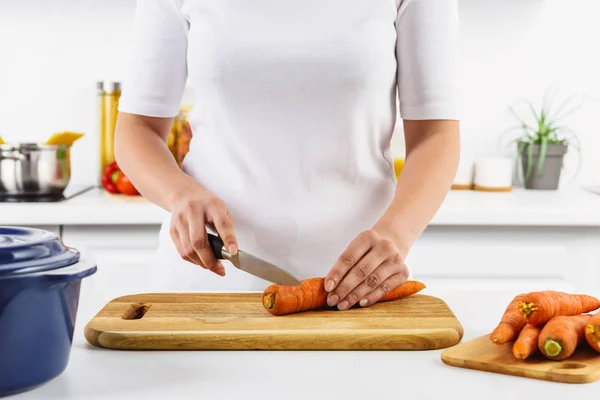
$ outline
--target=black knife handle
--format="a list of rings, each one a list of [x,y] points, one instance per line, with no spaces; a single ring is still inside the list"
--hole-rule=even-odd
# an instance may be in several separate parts
[[[209,243],[214,255],[217,259],[219,259],[223,260],[224,258],[222,251],[224,244],[220,237],[217,236],[208,232],[207,231],[208,239]]]

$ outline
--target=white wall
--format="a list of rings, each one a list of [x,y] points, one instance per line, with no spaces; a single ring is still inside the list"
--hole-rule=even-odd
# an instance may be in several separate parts
[[[584,94],[591,97],[580,111],[569,119],[569,125],[579,133],[583,146],[583,167],[577,183],[600,183],[594,171],[600,171],[600,129],[595,117],[600,114],[600,50],[597,41],[600,36],[600,25],[595,21],[600,12],[600,2],[596,0],[460,0],[462,25],[463,95],[463,153],[465,157],[475,157],[496,152],[498,135],[515,121],[507,111],[508,105],[523,97],[539,103],[544,92],[551,86],[558,88],[563,98],[572,94]],[[97,135],[95,85],[96,80],[122,79],[129,50],[131,22],[135,0],[0,0],[0,134],[8,140],[43,140],[55,131],[66,129],[84,131],[88,135],[73,147],[73,183],[95,182],[97,167]],[[567,160],[566,179],[573,170],[575,158],[572,153]],[[402,154],[402,140],[398,135],[394,142],[397,153]]]
[[[596,18],[600,13],[600,2],[596,0],[461,0],[463,81],[464,85],[462,133],[464,138],[463,154],[470,157],[497,151],[497,140],[502,131],[516,123],[506,107],[522,97],[541,105],[542,97],[550,86],[560,90],[561,100],[573,94],[579,94],[591,97],[580,110],[566,121],[579,134],[583,149],[583,168],[578,178],[578,183],[600,182],[595,171],[600,170],[600,130],[597,126],[596,119],[600,111],[600,78],[600,48],[598,44],[600,28]],[[564,178],[571,178],[577,159],[573,153],[567,156]]]
[[[86,136],[76,143],[72,150],[72,183],[96,183],[98,174],[98,149],[97,112],[95,82],[99,80],[119,80],[123,78],[130,42],[131,22],[136,0],[0,0],[0,133],[5,139],[27,141],[44,140],[53,132],[67,129],[86,132]]]

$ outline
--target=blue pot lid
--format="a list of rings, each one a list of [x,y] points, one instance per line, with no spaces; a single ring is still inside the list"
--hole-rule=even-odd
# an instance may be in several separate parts
[[[78,252],[68,248],[64,245],[59,237],[52,233],[44,230],[39,229],[16,227],[0,226],[0,277],[17,274],[36,273],[60,268],[71,265],[78,262],[80,257]]]

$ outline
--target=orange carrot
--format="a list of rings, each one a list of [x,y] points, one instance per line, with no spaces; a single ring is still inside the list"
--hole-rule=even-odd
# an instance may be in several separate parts
[[[519,310],[526,319],[529,324],[536,325],[540,325],[545,323],[554,317],[563,316],[570,316],[588,313],[600,308],[600,300],[592,296],[581,294],[571,294],[557,291],[545,290],[547,291],[534,292],[525,294],[519,305]]]
[[[518,295],[510,302],[503,315],[500,322],[490,335],[490,339],[495,343],[500,345],[512,341],[519,334],[527,322],[519,310],[519,305],[523,295]]]
[[[592,316],[588,322],[585,333],[585,337],[587,342],[596,352],[600,352],[600,313],[597,313]]]
[[[297,286],[290,286],[273,284],[266,288],[263,293],[262,297],[263,307],[273,315],[284,315],[312,310],[324,309],[327,305],[327,293],[324,287],[324,278],[310,278],[312,279],[303,280],[301,285]],[[426,286],[422,283],[418,281],[406,281],[405,283],[392,290],[381,298],[378,302],[390,301],[409,296],[423,290]]]
[[[538,342],[539,335],[541,330],[541,326],[536,326],[527,324],[521,331],[516,341],[514,342],[512,350],[514,357],[520,360],[524,360],[526,359],[537,350]]]
[[[552,360],[563,360],[571,356],[579,345],[585,340],[585,330],[591,316],[587,314],[563,316],[555,317],[548,321],[542,329],[539,336],[538,343],[538,348],[543,355]]]

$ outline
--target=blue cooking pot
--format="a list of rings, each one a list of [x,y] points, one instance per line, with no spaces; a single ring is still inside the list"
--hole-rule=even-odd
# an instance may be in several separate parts
[[[79,252],[65,246],[57,236],[45,230],[0,226],[0,396],[5,396],[32,389],[59,376],[67,366],[71,348],[82,279],[96,272],[96,266],[80,258]]]

